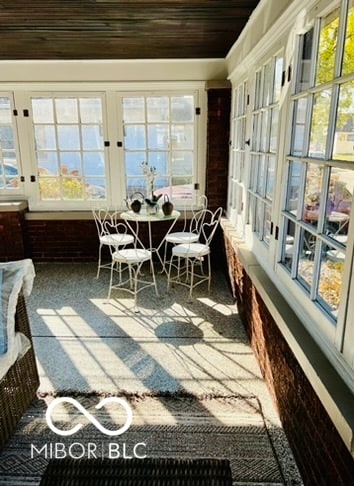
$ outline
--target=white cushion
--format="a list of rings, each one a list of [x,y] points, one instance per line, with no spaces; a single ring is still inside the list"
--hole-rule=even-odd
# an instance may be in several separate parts
[[[184,258],[196,258],[204,256],[210,254],[210,246],[199,243],[193,243],[189,244],[180,244],[172,248],[173,255]]]
[[[137,263],[141,263],[150,260],[151,256],[151,252],[147,250],[143,249],[137,249],[131,248],[133,249],[125,249],[114,252],[111,258],[116,262],[132,264]]]
[[[166,235],[166,241],[170,243],[179,244],[197,242],[199,238],[199,235],[195,233],[191,232],[176,232]]]

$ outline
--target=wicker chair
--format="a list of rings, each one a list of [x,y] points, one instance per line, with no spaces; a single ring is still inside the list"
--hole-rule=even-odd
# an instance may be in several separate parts
[[[39,377],[34,352],[31,332],[25,302],[25,298],[21,292],[18,297],[15,319],[15,330],[24,334],[31,341],[31,347],[22,358],[18,358],[5,375],[0,381],[0,453],[4,448],[6,443],[13,433],[24,412],[29,406],[36,396],[36,392],[39,386]]]

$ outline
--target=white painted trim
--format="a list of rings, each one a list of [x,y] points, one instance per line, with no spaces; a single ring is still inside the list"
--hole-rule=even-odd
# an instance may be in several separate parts
[[[61,82],[72,83],[78,82],[83,83],[94,83],[99,82],[104,83],[166,81],[191,81],[224,80],[227,76],[227,71],[225,59],[199,59],[163,60],[112,60],[94,61],[90,60],[84,61],[75,60],[69,61],[40,60],[30,61],[23,60],[13,61],[0,61],[0,84],[9,82],[14,83],[57,83]]]

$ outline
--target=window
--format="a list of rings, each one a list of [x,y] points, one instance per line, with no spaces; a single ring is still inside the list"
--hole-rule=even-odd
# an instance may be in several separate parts
[[[142,169],[142,164],[146,164],[151,167],[156,169],[157,175],[154,188],[155,194],[166,194],[175,201],[179,199],[191,199],[193,194],[193,183],[196,179],[196,141],[195,104],[194,95],[141,95],[134,96],[122,96],[122,102],[124,137],[124,159],[127,189],[127,193],[140,192],[145,193],[145,179]]]
[[[254,104],[252,116],[251,165],[249,183],[249,220],[258,239],[268,246],[270,242],[271,228],[272,206],[275,185],[276,171],[276,161],[278,149],[279,115],[279,104],[282,81],[283,63],[282,57],[274,57],[256,73]]]
[[[9,193],[18,192],[21,184],[20,179],[20,168],[18,154],[17,131],[16,127],[12,97],[8,95],[0,93],[0,190]]]
[[[67,95],[47,96],[37,96],[31,98],[33,126],[35,145],[35,156],[38,178],[39,200],[44,201],[93,201],[99,199],[106,199],[106,177],[103,130],[103,113],[101,97],[80,95]]]
[[[248,87],[247,82],[242,82],[234,91],[232,110],[232,136],[230,153],[228,210],[230,218],[242,235],[243,229],[243,220],[242,215],[244,203],[245,162],[246,146],[249,145],[249,140],[247,140],[246,129],[248,101]]]
[[[353,149],[354,129],[354,89],[352,52],[354,48],[354,2],[350,1],[341,3],[341,8],[336,8],[318,21],[318,25],[302,36],[300,43],[298,69],[294,93],[292,97],[293,123],[290,153],[288,157],[287,186],[282,222],[283,232],[281,242],[281,263],[288,273],[289,277],[299,284],[309,299],[328,319],[318,324],[333,341],[342,342],[342,337],[337,334],[342,332],[348,301],[348,293],[352,253],[348,246],[348,242],[354,185],[354,153]]]
[[[202,83],[193,83],[194,86],[176,90],[176,82],[170,91],[161,89],[153,82],[153,88],[147,91],[126,91],[126,87],[95,91],[69,91],[66,85],[61,91],[59,84],[56,91],[15,91],[9,94],[0,94],[0,199],[8,199],[10,194],[28,199],[30,210],[86,210],[98,205],[105,205],[116,208],[125,208],[124,200],[136,191],[146,193],[143,163],[155,168],[156,172],[154,191],[158,194],[167,194],[177,207],[184,207],[185,201],[203,194],[205,181],[206,94]]]

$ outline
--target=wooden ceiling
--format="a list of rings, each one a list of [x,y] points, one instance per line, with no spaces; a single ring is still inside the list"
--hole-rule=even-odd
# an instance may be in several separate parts
[[[76,0],[0,0],[0,60],[39,59],[69,60],[106,59],[163,59],[224,58],[244,27],[259,0]]]

